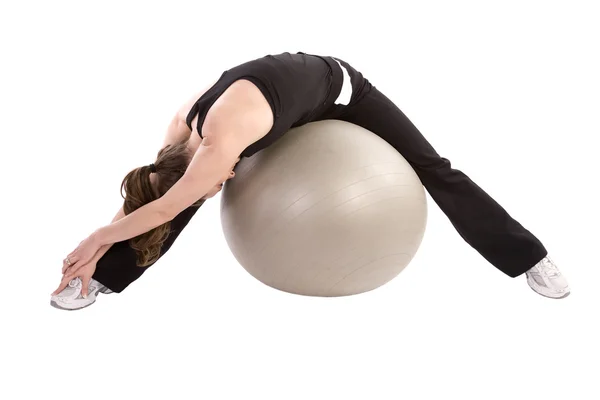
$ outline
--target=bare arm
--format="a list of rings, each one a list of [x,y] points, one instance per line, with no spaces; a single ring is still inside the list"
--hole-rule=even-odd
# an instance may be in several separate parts
[[[177,143],[189,139],[192,132],[186,123],[186,119],[190,110],[195,103],[215,82],[214,82],[188,99],[180,108],[169,123],[166,134],[161,145],[161,149],[169,145]],[[95,262],[99,261],[115,242],[103,245],[95,255],[92,261]],[[110,224],[112,224],[124,218],[125,216],[122,206]]]
[[[97,263],[106,253],[114,243],[110,243],[112,244],[107,244],[101,247],[96,254],[92,260],[92,262]],[[115,216],[111,222],[112,223],[113,223],[125,217],[125,214],[122,206],[121,206],[118,212]]]
[[[190,135],[192,132],[186,123],[186,119],[192,107],[196,102],[208,89],[214,85],[214,81],[213,83],[191,97],[179,109],[172,119],[168,127],[165,137],[161,146],[163,148],[168,145],[177,143],[189,139]]]
[[[217,142],[211,144],[210,135],[206,137],[194,155],[184,175],[160,198],[144,205],[121,219],[96,231],[93,235],[101,247],[132,238],[149,231],[171,220],[182,211],[190,206],[207,193],[228,170],[235,162],[243,150],[237,141],[224,139],[232,137],[223,135]]]
[[[230,86],[209,111],[203,126],[203,139],[183,176],[160,198],[144,205],[120,220],[97,230],[92,236],[95,242],[102,246],[129,239],[135,237],[170,221],[182,211],[204,196],[235,163],[245,148],[267,134],[273,123],[273,115],[269,104],[256,86],[247,81],[238,81]]]
[[[90,261],[89,263],[97,264],[98,261],[103,257],[113,244],[112,242],[111,244],[107,244],[102,246]],[[113,223],[125,217],[124,211],[122,205],[119,210],[113,219],[111,223]],[[70,269],[69,265],[64,265],[62,270],[63,274],[68,274]]]
[[[174,116],[169,125],[161,147],[161,149],[169,145],[177,143],[189,139],[191,132],[185,121],[185,116],[183,120],[179,113]]]

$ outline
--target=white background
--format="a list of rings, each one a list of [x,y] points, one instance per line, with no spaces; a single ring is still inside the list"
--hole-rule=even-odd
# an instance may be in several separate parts
[[[164,398],[185,399],[598,399],[599,355],[598,158],[600,92],[599,17],[592,1],[395,1],[298,1],[126,2],[2,1],[0,5],[0,101],[2,224],[0,399],[105,399]],[[466,173],[543,242],[572,285],[572,296],[560,301],[543,298],[529,289],[524,278],[510,279],[489,264],[462,240],[429,197],[429,227],[417,256],[401,275],[377,291],[346,298],[310,298],[279,292],[255,280],[232,258],[220,229],[218,197],[205,204],[164,259],[121,294],[102,295],[92,307],[73,313],[49,307],[49,296],[59,283],[62,258],[90,233],[111,220],[121,203],[119,185],[127,171],[153,161],[172,115],[187,98],[236,63],[285,51],[332,55],[348,61],[398,104],[441,154]]]

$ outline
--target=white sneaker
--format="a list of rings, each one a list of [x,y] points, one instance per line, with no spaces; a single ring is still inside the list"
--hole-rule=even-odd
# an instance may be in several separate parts
[[[570,294],[570,289],[565,277],[561,273],[558,268],[549,257],[545,257],[527,272],[526,273],[528,283],[531,288],[538,293],[543,296],[556,299],[564,298]]]
[[[92,278],[89,282],[87,299],[81,295],[82,283],[81,279],[77,277],[71,280],[68,286],[59,293],[51,297],[50,303],[53,307],[64,310],[76,310],[84,308],[92,304],[96,301],[96,295],[99,293],[103,293],[107,294],[112,293],[112,291],[97,281]]]

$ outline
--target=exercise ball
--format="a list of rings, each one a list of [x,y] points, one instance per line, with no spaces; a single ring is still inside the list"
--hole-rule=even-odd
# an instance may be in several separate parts
[[[392,280],[407,266],[420,246],[425,230],[427,215],[427,203],[423,186],[413,169],[397,150],[372,132],[353,124],[336,120],[327,120],[310,123],[290,130],[273,144],[238,163],[235,177],[227,182],[221,192],[220,217],[225,239],[235,258],[248,273],[270,287],[291,293],[310,296],[346,296],[370,291]]]

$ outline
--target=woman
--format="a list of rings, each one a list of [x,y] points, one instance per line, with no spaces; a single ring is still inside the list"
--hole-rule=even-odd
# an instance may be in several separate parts
[[[220,191],[224,182],[235,176],[234,165],[243,157],[248,157],[273,143],[291,128],[310,122],[327,119],[338,119],[361,126],[380,136],[400,152],[415,170],[429,194],[447,216],[462,238],[493,265],[512,278],[526,274],[528,284],[539,294],[553,298],[563,298],[570,293],[568,284],[548,255],[542,243],[512,217],[496,202],[462,172],[452,168],[449,160],[440,156],[398,107],[346,62],[329,56],[283,53],[250,61],[225,71],[215,83],[184,105],[171,122],[163,146],[154,163],[131,171],[123,181],[124,203],[111,224],[98,229],[64,259],[62,283],[52,295],[51,304],[61,309],[79,309],[94,303],[97,293],[121,292],[167,251],[202,203]]]

